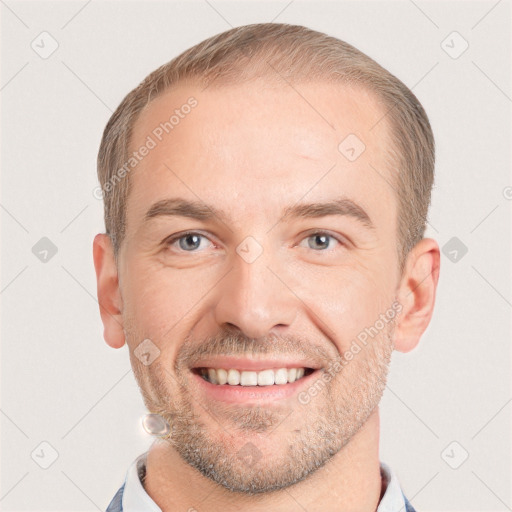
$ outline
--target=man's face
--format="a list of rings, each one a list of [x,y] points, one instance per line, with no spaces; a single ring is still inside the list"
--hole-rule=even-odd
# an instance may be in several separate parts
[[[180,86],[155,99],[143,113],[134,128],[131,150],[135,151],[151,137],[157,144],[130,174],[132,188],[127,202],[127,229],[120,256],[119,273],[123,307],[123,323],[134,371],[149,410],[161,414],[174,427],[170,443],[186,462],[228,489],[240,492],[266,492],[297,483],[336,455],[363,426],[381,399],[393,344],[393,321],[381,321],[395,300],[399,278],[396,246],[397,206],[391,169],[385,167],[388,136],[385,119],[369,131],[385,113],[367,92],[324,83],[302,84],[293,87],[260,82],[209,88]],[[304,367],[316,370],[293,384],[233,387],[206,382],[198,368],[249,369],[251,362],[264,360],[265,368]],[[158,141],[153,131],[192,96],[198,104]],[[196,217],[159,208],[146,215],[157,202],[172,199],[196,203],[205,211]],[[161,351],[151,365],[144,364],[133,352],[147,338]],[[329,203],[342,200],[340,211],[298,208],[309,203]],[[350,134],[355,134],[367,147],[354,161],[360,149],[349,137],[341,152],[337,146]],[[360,342],[364,330],[373,328],[365,343]],[[329,368],[332,379],[323,379]]]

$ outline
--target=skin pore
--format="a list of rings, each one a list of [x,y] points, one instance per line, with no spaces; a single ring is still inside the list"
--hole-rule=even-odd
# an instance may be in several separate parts
[[[424,239],[409,253],[403,274],[399,274],[397,247],[397,200],[390,168],[386,168],[389,135],[386,120],[372,127],[386,112],[366,90],[320,82],[289,86],[258,79],[247,83],[203,89],[194,84],[178,85],[151,102],[134,125],[131,148],[135,152],[170,114],[193,96],[198,104],[130,171],[131,188],[126,209],[126,233],[116,265],[109,237],[99,233],[94,240],[94,255],[105,340],[115,349],[128,344],[132,367],[148,410],[162,415],[173,427],[171,438],[154,442],[147,458],[146,492],[164,512],[193,510],[215,512],[291,511],[303,507],[309,511],[376,511],[383,490],[379,468],[379,402],[384,389],[392,350],[409,351],[417,344],[432,316],[439,271],[439,247],[433,239]],[[337,360],[342,368],[304,405],[296,394],[268,403],[231,403],[209,399],[191,369],[202,357],[227,356],[311,361],[319,370],[314,382]],[[396,304],[401,313],[385,324],[349,361],[346,355],[354,340]],[[354,161],[348,160],[337,147],[351,133],[365,143],[365,151]],[[133,352],[147,338],[161,351],[152,364],[144,365]],[[306,203],[327,203],[338,201],[338,212],[311,209],[284,216],[285,211]],[[236,249],[248,237],[258,257],[248,263]],[[195,217],[185,214],[184,200],[204,207]],[[154,209],[155,203],[169,199],[177,201]]]

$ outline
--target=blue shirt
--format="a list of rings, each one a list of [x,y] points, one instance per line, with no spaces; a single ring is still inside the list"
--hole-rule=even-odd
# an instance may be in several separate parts
[[[152,500],[143,487],[142,481],[145,476],[145,468],[147,451],[135,459],[128,470],[125,481],[112,500],[105,512],[162,512],[156,503]],[[380,466],[385,488],[385,491],[376,512],[416,512],[401,490],[398,480],[396,476],[389,466],[381,462]]]

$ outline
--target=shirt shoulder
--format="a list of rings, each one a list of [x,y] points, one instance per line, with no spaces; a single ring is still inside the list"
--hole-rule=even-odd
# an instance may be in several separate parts
[[[111,501],[106,510],[106,512],[121,512],[123,511],[122,506],[122,499],[124,491],[125,486],[124,482],[123,484],[114,497]]]

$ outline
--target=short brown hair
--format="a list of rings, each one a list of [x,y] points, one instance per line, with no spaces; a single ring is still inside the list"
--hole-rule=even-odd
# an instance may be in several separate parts
[[[390,130],[389,164],[396,168],[396,179],[391,184],[397,192],[398,216],[397,250],[400,270],[402,270],[408,253],[424,235],[434,176],[435,150],[433,134],[425,111],[412,91],[397,78],[369,57],[351,45],[334,37],[300,26],[286,24],[264,23],[237,27],[207,39],[182,53],[150,74],[124,98],[108,122],[103,134],[98,155],[98,175],[103,195],[106,232],[111,238],[116,258],[125,235],[126,203],[130,188],[130,179],[116,179],[116,173],[128,160],[132,129],[142,110],[161,93],[180,82],[189,81],[207,86],[215,81],[214,87],[229,83],[242,83],[258,76],[283,78],[290,83],[294,83],[323,80],[362,87],[373,93],[385,112],[385,121]]]

